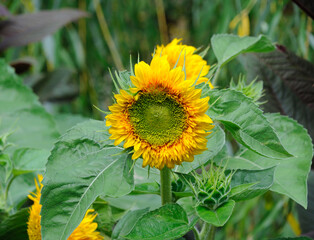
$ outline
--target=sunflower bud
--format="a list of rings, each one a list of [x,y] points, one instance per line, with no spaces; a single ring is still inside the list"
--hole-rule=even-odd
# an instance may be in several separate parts
[[[241,92],[245,95],[250,98],[258,105],[260,105],[264,103],[265,102],[259,102],[260,98],[263,97],[263,82],[261,81],[256,82],[256,80],[254,80],[249,84],[246,83],[246,79],[245,77],[240,75],[237,85],[232,80],[230,83],[230,89],[233,89]]]
[[[197,200],[199,205],[206,207],[212,210],[214,210],[229,200],[229,194],[231,190],[230,184],[233,173],[232,172],[226,176],[225,173],[225,169],[220,167],[216,168],[212,164],[209,170],[210,171],[206,171],[204,167],[203,167],[201,175],[194,173],[195,182],[189,184],[192,189]]]

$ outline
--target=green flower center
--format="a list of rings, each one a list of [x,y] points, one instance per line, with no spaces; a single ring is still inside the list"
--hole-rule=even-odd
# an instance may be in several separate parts
[[[134,128],[135,133],[142,139],[153,145],[161,146],[165,144],[173,142],[180,137],[184,129],[186,120],[186,116],[184,108],[173,98],[165,93],[159,92],[155,93],[142,93],[139,97],[137,101],[133,103],[129,110],[129,114],[130,120]]]

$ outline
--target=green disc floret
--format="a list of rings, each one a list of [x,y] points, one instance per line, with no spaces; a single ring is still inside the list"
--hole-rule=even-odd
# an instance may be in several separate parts
[[[160,146],[169,143],[173,142],[180,137],[185,127],[186,117],[185,110],[178,101],[166,93],[162,92],[153,92],[151,93],[141,93],[137,101],[131,106],[129,110],[129,114],[130,120],[134,128],[134,131],[139,137],[153,145]]]

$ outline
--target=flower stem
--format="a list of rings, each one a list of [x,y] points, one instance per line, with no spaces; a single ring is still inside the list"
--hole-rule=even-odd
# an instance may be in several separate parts
[[[161,183],[160,189],[162,205],[173,202],[172,201],[171,183],[171,170],[165,166],[160,172],[160,185]]]

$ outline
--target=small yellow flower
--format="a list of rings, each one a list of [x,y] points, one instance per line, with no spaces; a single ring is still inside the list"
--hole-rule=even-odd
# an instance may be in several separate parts
[[[210,67],[205,60],[203,60],[201,56],[195,54],[196,48],[192,46],[184,45],[181,43],[181,39],[174,38],[172,42],[165,46],[164,45],[158,46],[155,52],[155,55],[167,56],[167,59],[169,63],[171,68],[174,68],[174,66],[181,66],[181,67],[185,66],[186,79],[196,81],[198,78],[197,84],[204,82],[208,83],[211,88],[213,88],[213,86],[210,82],[205,76],[209,71]]]
[[[43,178],[42,175],[38,175],[38,183],[35,179],[36,193],[31,193],[28,197],[34,202],[30,209],[30,214],[29,219],[27,223],[28,227],[27,229],[29,240],[41,240],[41,227],[40,223],[41,219],[40,213],[42,205],[40,203],[42,185],[41,182]],[[100,234],[100,233],[96,231],[97,227],[97,223],[93,222],[97,215],[91,213],[95,210],[89,209],[86,213],[84,218],[78,227],[73,231],[68,240],[100,240],[104,239]]]
[[[134,147],[134,151],[132,159],[136,159],[142,156],[143,160],[143,167],[148,165],[161,169],[166,165],[168,168],[172,168],[176,165],[180,165],[183,161],[190,162],[194,161],[194,155],[202,153],[206,149],[208,131],[213,128],[212,121],[205,113],[209,107],[208,104],[209,97],[201,99],[201,90],[193,87],[194,79],[185,80],[185,75],[181,67],[171,69],[166,56],[161,56],[156,53],[149,65],[142,61],[135,65],[135,76],[131,76],[131,80],[135,87],[130,89],[130,91],[120,90],[120,94],[115,95],[117,102],[108,108],[112,112],[106,118],[106,125],[111,127],[108,132],[111,134],[110,139],[115,139],[114,145],[117,145],[124,141],[124,148]]]

